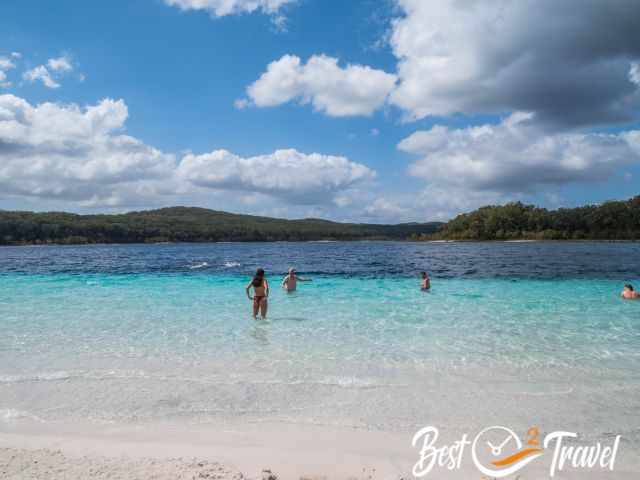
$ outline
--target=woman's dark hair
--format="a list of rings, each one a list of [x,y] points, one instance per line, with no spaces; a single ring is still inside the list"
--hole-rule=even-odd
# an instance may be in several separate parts
[[[625,284],[625,286],[624,287],[629,290],[632,291],[634,290],[633,286],[630,284]]]
[[[254,277],[252,281],[252,285],[255,287],[261,287],[264,281],[264,277],[265,273],[263,268],[258,268]]]
[[[427,275],[427,274],[424,270],[422,273],[421,271],[421,275],[424,279]]]

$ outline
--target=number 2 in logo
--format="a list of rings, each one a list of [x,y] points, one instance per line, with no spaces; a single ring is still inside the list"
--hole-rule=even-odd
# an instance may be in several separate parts
[[[528,429],[527,434],[529,438],[527,445],[532,446],[539,446],[540,442],[539,441],[539,431],[538,427],[533,426]]]

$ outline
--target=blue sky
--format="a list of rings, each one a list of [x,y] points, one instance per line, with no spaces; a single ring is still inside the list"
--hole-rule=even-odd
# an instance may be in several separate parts
[[[374,1],[266,0],[127,0],[105,2],[6,0],[0,10],[0,208],[87,212],[128,210],[173,205],[193,205],[231,211],[289,217],[320,216],[340,220],[383,222],[443,219],[484,204],[519,200],[555,207],[629,197],[638,193],[640,42],[628,19],[640,16],[637,1],[591,4],[576,1],[574,10],[547,1],[537,7],[527,2],[481,2],[458,11],[460,2],[403,0]],[[616,34],[603,36],[610,27]]]

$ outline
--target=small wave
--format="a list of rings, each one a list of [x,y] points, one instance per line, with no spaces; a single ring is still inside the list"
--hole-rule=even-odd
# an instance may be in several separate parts
[[[191,265],[187,268],[192,269],[198,269],[203,268],[208,266],[208,263],[206,262],[202,262],[192,265]]]
[[[409,385],[404,384],[384,383],[369,379],[354,377],[328,376],[317,382],[317,384],[332,386],[337,386],[347,388],[373,388],[396,387],[404,387]],[[313,381],[308,383],[314,383]]]
[[[570,387],[561,390],[539,391],[540,392],[532,391],[514,391],[512,392],[495,390],[491,392],[500,395],[512,395],[525,396],[536,397],[559,396],[564,396],[572,394],[574,391],[574,387]]]
[[[0,383],[17,383],[33,381],[51,381],[66,380],[79,375],[65,371],[58,371],[56,372],[52,372],[17,375],[0,375]]]
[[[238,262],[229,262],[229,261],[224,263],[224,267],[227,268],[239,267],[241,264]]]
[[[63,381],[77,379],[100,380],[119,379],[142,378],[147,378],[146,372],[139,370],[107,370],[105,371],[58,371],[27,374],[7,375],[0,374],[0,384],[5,383],[43,382],[48,381]]]
[[[37,421],[42,423],[43,420],[36,416],[25,411],[14,409],[8,408],[10,409],[0,409],[0,421],[5,422],[9,422],[22,419],[29,419]]]

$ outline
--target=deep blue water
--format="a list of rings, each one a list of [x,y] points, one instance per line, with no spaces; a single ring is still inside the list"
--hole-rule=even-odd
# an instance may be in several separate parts
[[[283,273],[291,265],[296,265],[299,271],[314,274],[358,276],[368,277],[389,276],[409,277],[426,268],[435,278],[506,278],[513,277],[537,279],[584,278],[615,279],[630,279],[640,276],[640,243],[624,242],[437,242],[425,243],[403,242],[316,242],[300,243],[277,242],[273,243],[229,243],[205,244],[57,246],[11,247],[0,248],[0,272],[25,273],[95,273],[116,274],[146,273],[249,274],[259,266],[271,273]]]

